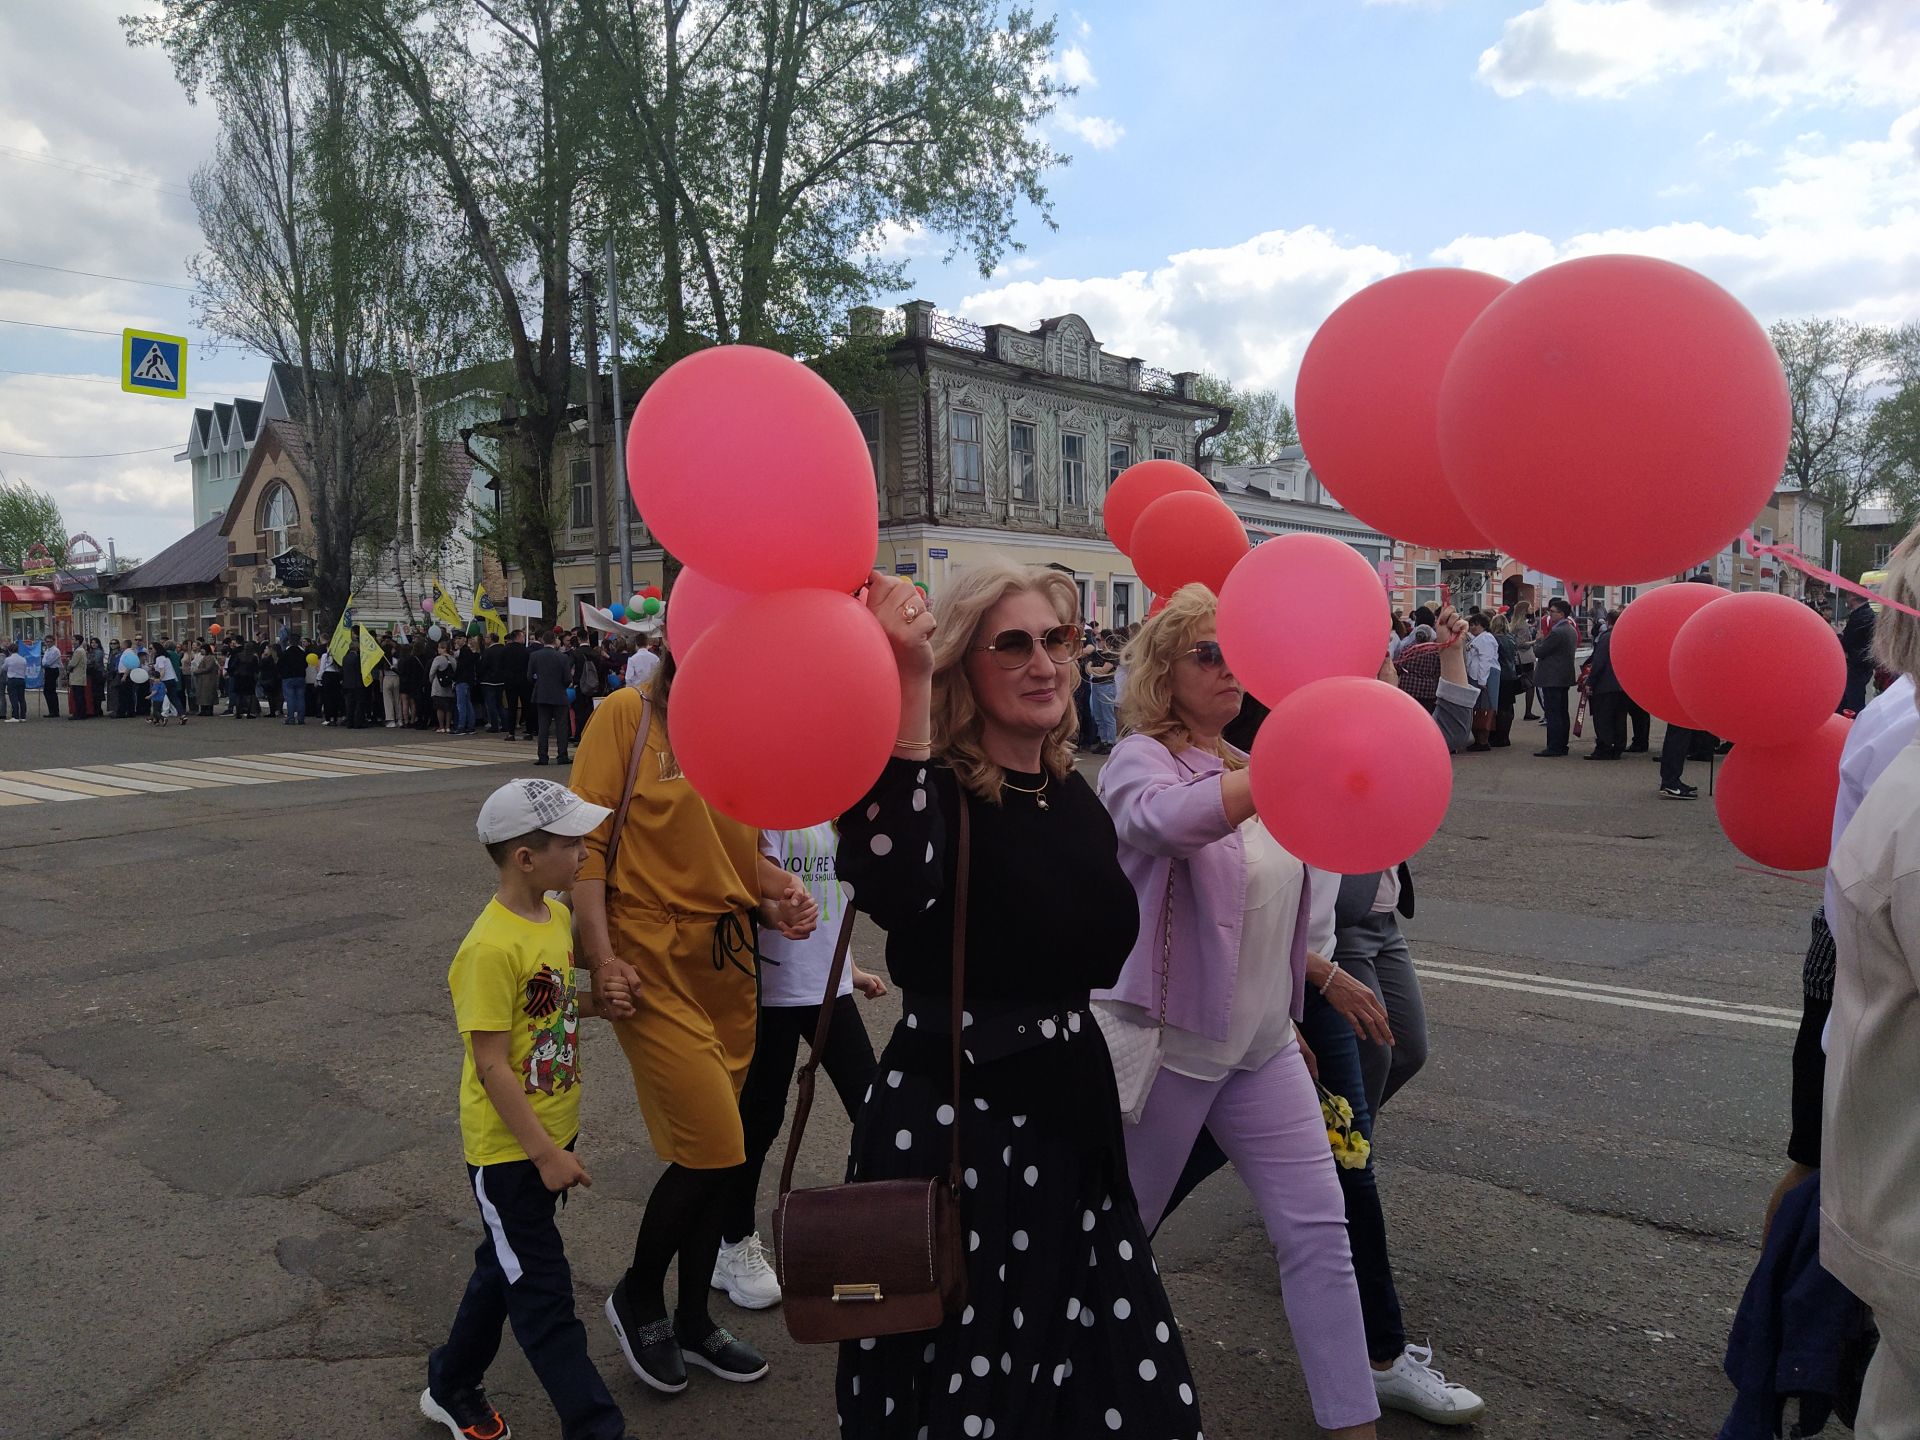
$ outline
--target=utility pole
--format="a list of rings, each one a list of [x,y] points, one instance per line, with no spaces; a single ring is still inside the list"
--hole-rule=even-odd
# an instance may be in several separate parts
[[[592,496],[596,598],[603,605],[612,603],[609,565],[607,479],[600,436],[600,391],[598,361],[597,297],[590,273],[582,275],[584,310],[584,340],[587,376],[587,434]]]
[[[624,418],[621,389],[620,360],[620,339],[617,278],[614,241],[610,233],[605,244],[606,277],[608,290],[609,356],[612,376],[614,483],[619,499],[619,541],[623,600],[634,593],[631,529],[632,520],[630,491],[626,481]]]

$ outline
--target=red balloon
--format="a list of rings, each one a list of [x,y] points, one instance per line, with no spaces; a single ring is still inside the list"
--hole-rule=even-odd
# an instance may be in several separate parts
[[[1817,731],[1783,747],[1737,744],[1720,768],[1715,787],[1715,809],[1724,832],[1737,849],[1761,865],[1787,870],[1813,870],[1827,866],[1842,751],[1853,721],[1838,715],[1828,717]]]
[[[1693,270],[1641,256],[1606,255],[1563,262],[1527,277],[1492,302],[1463,336],[1446,371],[1439,397],[1439,446],[1454,493],[1489,541],[1538,570],[1595,584],[1635,583],[1680,573],[1718,551],[1764,508],[1781,475],[1789,438],[1789,400],[1781,365],[1765,331],[1733,296]]]
[[[1453,493],[1442,464],[1437,436],[1437,405],[1443,374],[1460,338],[1491,301],[1511,287],[1504,279],[1470,270],[1440,268],[1405,272],[1376,282],[1346,300],[1322,323],[1304,355],[1296,384],[1296,416],[1302,444],[1317,477],[1348,511],[1383,533],[1409,543],[1458,550],[1492,549]]]
[[[657,585],[650,584],[635,592],[644,599],[648,598],[659,599],[664,598],[662,589]]]
[[[1249,544],[1244,525],[1210,488],[1205,495],[1181,490],[1161,497],[1143,509],[1130,535],[1133,548],[1128,552],[1142,581],[1157,594],[1169,596],[1188,583],[1200,583],[1219,594],[1234,566],[1247,556]]]
[[[853,593],[870,573],[878,548],[878,509],[873,468],[857,422],[831,386],[806,366],[772,350],[738,344],[699,351],[672,365],[642,396],[631,426],[627,450],[628,480],[641,516],[665,547],[695,569],[744,577],[742,587],[756,593],[814,586]]]
[[[717,621],[751,598],[750,592],[722,584],[691,568],[682,569],[675,583],[670,603],[666,607],[666,632],[670,651],[683,660],[696,642]]]
[[[1234,568],[1219,593],[1217,624],[1219,642],[1236,677],[1262,702],[1273,707],[1303,685],[1335,675],[1373,677],[1379,672],[1391,626],[1390,608],[1377,572],[1353,547],[1327,536],[1298,532],[1259,543]]]
[[[1131,556],[1131,534],[1144,510],[1156,500],[1173,493],[1188,492],[1214,496],[1215,490],[1197,470],[1172,460],[1154,459],[1136,463],[1122,471],[1108,489],[1103,505],[1103,518],[1109,538],[1122,553]]]
[[[1725,595],[1700,610],[1680,627],[1673,643],[1670,667],[1674,692],[1684,710],[1698,721],[1698,726],[1739,745],[1774,746],[1792,743],[1816,732],[1835,711],[1845,689],[1846,662],[1839,640],[1821,615],[1788,597],[1762,592]]]
[[[1265,825],[1282,847],[1309,864],[1344,875],[1396,867],[1426,844],[1443,821],[1451,794],[1452,770],[1446,743],[1433,718],[1410,696],[1377,680],[1340,675],[1303,686],[1274,708],[1258,733],[1251,755],[1250,776],[1255,804]]]
[[[1162,612],[1167,608],[1169,597],[1165,595],[1157,595],[1149,605],[1146,618],[1150,619]]]
[[[711,806],[745,823],[768,829],[803,828],[841,815],[862,797],[881,773],[900,731],[899,675],[884,631],[863,604],[842,593],[803,589],[756,596],[715,622],[690,651],[680,658],[672,692],[670,732],[675,755],[688,780]],[[780,723],[770,727],[755,694],[778,696]],[[789,637],[781,644],[769,644],[769,636]]]
[[[1727,597],[1727,592],[1713,585],[1688,582],[1662,586],[1639,596],[1622,610],[1619,622],[1612,631],[1611,658],[1621,684],[1632,699],[1654,715],[1671,724],[1690,729],[1709,728],[1692,719],[1675,694],[1669,672],[1674,639],[1680,627],[1704,606]]]

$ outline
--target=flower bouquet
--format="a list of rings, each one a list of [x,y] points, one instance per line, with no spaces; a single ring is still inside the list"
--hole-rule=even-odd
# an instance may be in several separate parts
[[[1316,1082],[1324,1124],[1333,1155],[1339,1168],[1364,1169],[1370,1157],[1370,1145],[1367,1139],[1353,1129],[1353,1110],[1348,1100]]]

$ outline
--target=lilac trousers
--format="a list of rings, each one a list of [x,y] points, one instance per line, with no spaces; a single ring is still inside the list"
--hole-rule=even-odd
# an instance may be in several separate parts
[[[1347,1230],[1344,1201],[1313,1084],[1296,1041],[1257,1071],[1234,1073],[1220,1081],[1198,1081],[1161,1069],[1139,1123],[1129,1130],[1127,1148],[1130,1177],[1147,1231],[1157,1226],[1202,1126],[1208,1128],[1255,1199],[1275,1249],[1286,1311],[1319,1425],[1329,1430],[1366,1424],[1379,1417]]]

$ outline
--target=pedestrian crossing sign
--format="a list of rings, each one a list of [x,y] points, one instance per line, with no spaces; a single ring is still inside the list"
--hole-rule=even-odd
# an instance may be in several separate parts
[[[122,389],[127,392],[184,399],[186,389],[187,341],[185,337],[128,328],[123,331]]]

